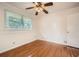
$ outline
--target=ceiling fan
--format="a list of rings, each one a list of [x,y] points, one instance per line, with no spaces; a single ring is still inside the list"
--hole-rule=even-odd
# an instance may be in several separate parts
[[[32,7],[24,8],[27,9],[35,9],[36,11],[35,15],[38,15],[39,12],[42,11],[46,14],[48,14],[48,12],[45,8],[49,6],[52,6],[53,4],[53,2],[49,2],[44,4],[40,2],[33,2],[34,6]]]

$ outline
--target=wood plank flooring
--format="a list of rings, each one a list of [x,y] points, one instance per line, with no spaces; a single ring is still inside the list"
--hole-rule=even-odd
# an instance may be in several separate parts
[[[71,48],[72,47],[67,47],[63,45],[58,44],[45,41],[39,40],[35,40],[37,41],[34,41],[30,43],[19,47],[11,50],[3,53],[1,54],[0,55],[1,58],[2,56],[5,57],[78,57],[79,55],[79,49]]]

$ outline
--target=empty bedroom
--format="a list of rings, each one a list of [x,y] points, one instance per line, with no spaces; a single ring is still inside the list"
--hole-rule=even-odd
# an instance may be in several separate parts
[[[79,57],[79,2],[0,2],[0,57]]]

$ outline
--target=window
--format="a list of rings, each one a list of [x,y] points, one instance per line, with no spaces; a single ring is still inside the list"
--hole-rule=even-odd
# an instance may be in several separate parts
[[[21,30],[21,29],[24,30],[22,29],[27,30],[31,30],[32,28],[32,20],[31,19],[18,14],[12,12],[6,11],[6,27],[10,29]]]

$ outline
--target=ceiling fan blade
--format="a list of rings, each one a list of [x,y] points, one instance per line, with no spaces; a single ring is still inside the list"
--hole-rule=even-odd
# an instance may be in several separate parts
[[[49,3],[44,4],[44,6],[52,6],[53,4],[53,2],[49,2]]]
[[[36,2],[40,5],[42,5],[42,3],[40,2]]]
[[[34,5],[38,5],[38,3],[37,2],[33,2]]]
[[[28,9],[33,9],[35,7],[27,7],[29,8],[25,8]]]
[[[35,2],[32,3],[35,4]]]
[[[48,10],[47,12],[44,8],[43,11],[44,12],[47,14],[48,14]]]
[[[38,12],[36,12],[35,15],[38,15]]]

